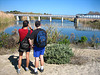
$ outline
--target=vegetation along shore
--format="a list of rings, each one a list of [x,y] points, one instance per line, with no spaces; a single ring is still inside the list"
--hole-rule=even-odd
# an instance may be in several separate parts
[[[12,14],[7,14],[1,11],[0,12],[0,24],[10,23],[11,22],[15,21],[14,15]]]

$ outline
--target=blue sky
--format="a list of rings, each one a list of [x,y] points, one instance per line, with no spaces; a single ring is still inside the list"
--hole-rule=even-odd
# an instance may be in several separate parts
[[[42,13],[56,14],[67,15],[71,15],[82,14],[80,13],[84,14],[89,13],[87,12],[92,11],[96,12],[96,11],[100,12],[100,0],[0,0],[0,11],[10,11],[17,10],[23,12],[27,12]]]

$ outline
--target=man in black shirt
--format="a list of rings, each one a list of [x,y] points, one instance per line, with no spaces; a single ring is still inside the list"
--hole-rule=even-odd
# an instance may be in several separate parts
[[[36,30],[33,30],[33,31],[30,37],[29,42],[30,42],[31,47],[33,47],[34,50],[34,57],[35,57],[35,69],[34,69],[34,72],[35,74],[38,74],[38,71],[37,71],[38,65],[39,65],[39,56],[41,61],[41,67],[40,67],[40,72],[43,72],[44,71],[43,65],[44,65],[44,58],[43,59],[44,51],[45,51],[45,47],[47,43],[47,34],[46,31],[44,29],[41,29],[41,24],[40,24],[40,21],[37,21],[35,22]],[[32,42],[33,39],[33,42]],[[32,43],[34,43],[32,44]],[[34,45],[33,45],[34,44]]]

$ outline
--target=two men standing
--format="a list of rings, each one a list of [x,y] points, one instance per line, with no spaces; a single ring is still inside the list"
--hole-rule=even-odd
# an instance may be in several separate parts
[[[32,29],[28,23],[27,22],[27,27],[25,27],[24,26],[24,21],[23,24],[23,28],[21,32],[21,29],[19,29],[19,31],[20,41],[22,41],[25,37],[26,34],[27,35],[28,31],[28,29],[27,28],[29,27],[31,30],[29,37],[27,38],[29,41],[30,46],[29,47],[29,51],[28,48],[26,51],[25,49],[26,53],[26,69],[25,67],[26,71],[28,70],[29,60],[29,55],[30,47],[32,48],[33,48],[34,52],[34,54],[33,54],[35,58],[35,66],[34,73],[37,74],[38,74],[37,67],[38,69],[39,61],[39,56],[41,61],[39,62],[41,63],[40,72],[43,72],[44,70],[44,66],[43,68],[44,62],[44,58],[43,57],[45,49],[45,47],[47,43],[47,34],[45,30],[43,29],[41,29],[41,25],[40,21],[36,21],[35,24],[36,29],[34,30],[32,30]],[[18,73],[20,73],[20,69],[22,57],[24,51],[21,51],[23,49],[19,48],[19,54],[18,69]],[[26,28],[27,30],[27,34],[26,32],[22,32],[25,31]],[[23,39],[21,40],[21,36],[23,36],[23,37]],[[22,35],[25,34],[25,35],[24,36]],[[28,50],[28,54],[27,52]]]

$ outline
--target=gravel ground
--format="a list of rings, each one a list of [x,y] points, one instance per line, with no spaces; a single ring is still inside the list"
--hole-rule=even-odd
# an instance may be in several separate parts
[[[100,75],[100,49],[96,50],[90,49],[86,49],[72,48],[73,51],[75,55],[75,57],[76,57],[78,58],[76,59],[74,58],[71,62],[73,63],[71,64],[63,64],[65,65],[61,64],[63,65],[49,64],[45,63],[44,66],[45,69],[43,73],[40,73],[38,70],[39,74],[37,75]],[[15,52],[17,53],[2,55],[0,55],[0,75],[17,75],[16,68],[17,70],[17,66],[18,62],[17,64],[18,58],[18,52]],[[24,53],[22,62],[21,73],[20,75],[32,75],[32,72],[34,68],[34,62],[33,53],[31,50],[30,55],[30,69],[29,71],[25,71],[24,69],[25,65],[25,53]],[[76,62],[82,62],[82,64],[81,65],[77,65],[78,63]],[[80,58],[77,57],[82,57]],[[86,61],[88,62],[83,62]]]

